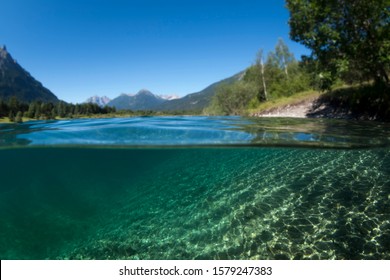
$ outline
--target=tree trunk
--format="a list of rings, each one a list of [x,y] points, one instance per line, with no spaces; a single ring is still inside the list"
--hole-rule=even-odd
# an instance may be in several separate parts
[[[284,68],[287,79],[288,79],[288,68],[285,57],[283,55],[283,60]]]
[[[266,85],[264,71],[265,73],[264,69],[264,65],[262,57],[261,57],[260,61],[261,69],[262,78],[264,93],[264,97],[263,95],[265,102],[267,99],[267,94]]]

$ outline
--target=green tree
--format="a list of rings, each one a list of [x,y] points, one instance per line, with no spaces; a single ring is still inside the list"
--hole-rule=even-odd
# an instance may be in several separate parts
[[[56,116],[57,114],[60,118],[64,118],[66,116],[67,112],[67,106],[65,102],[61,101],[56,104]]]
[[[243,81],[239,81],[233,84],[224,84],[218,87],[216,93],[213,98],[209,111],[214,114],[231,115],[237,115],[241,114],[246,110],[253,99],[257,99],[257,95],[259,90],[257,85],[253,83]]]
[[[293,40],[301,43],[312,50],[312,57],[318,61],[324,79],[333,79],[344,75],[352,70],[361,72],[360,76],[369,77],[379,83],[389,85],[390,55],[390,0],[333,0],[329,1],[319,0],[286,0],[290,15],[289,23],[291,28],[290,35]]]
[[[34,119],[38,119],[37,120],[41,118],[41,107],[40,103],[36,102],[38,103],[35,103],[34,118]]]
[[[275,59],[280,69],[283,69],[287,79],[289,75],[288,72],[289,65],[294,63],[295,61],[294,55],[290,52],[288,47],[283,40],[284,39],[279,38],[278,42],[275,48]]]
[[[34,118],[35,117],[35,113],[37,109],[38,105],[39,106],[38,102],[34,101],[29,104],[28,110],[26,114],[26,117],[30,118]]]
[[[77,103],[74,107],[73,112],[75,116],[76,114],[76,116],[80,114],[80,105],[78,104]]]
[[[20,103],[18,99],[14,96],[10,97],[10,98],[8,102],[8,106],[11,111],[17,112],[20,108]]]
[[[10,110],[9,115],[8,117],[10,122],[14,122],[15,120],[15,116],[13,111],[11,111]]]
[[[23,113],[20,111],[17,112],[17,113],[14,121],[18,123],[22,123],[23,121]]]
[[[8,106],[4,100],[0,99],[0,117],[2,117],[7,116],[8,112]]]
[[[256,58],[256,63],[247,69],[243,78],[244,82],[256,84],[258,89],[257,102],[267,101],[266,100],[283,96],[289,96],[295,93],[307,90],[311,88],[310,82],[311,82],[309,72],[306,66],[309,63],[303,63],[296,61],[294,56],[282,39],[279,39],[274,51],[269,52],[265,62],[262,61],[263,55],[263,50],[259,51]],[[256,102],[250,103],[255,104]]]
[[[274,51],[273,53],[272,51],[268,53],[267,59],[265,65],[266,81],[268,85],[269,91],[271,96],[275,97],[284,95],[286,94],[281,93],[279,89],[283,87],[282,85],[287,78],[286,74],[285,76],[284,68],[280,62],[277,56]]]
[[[263,87],[261,87],[259,99],[262,101],[266,101],[268,97],[267,90],[265,75],[265,67],[263,59],[263,51],[264,50],[260,49],[257,54],[256,60],[256,64],[259,69],[260,69],[261,85]]]

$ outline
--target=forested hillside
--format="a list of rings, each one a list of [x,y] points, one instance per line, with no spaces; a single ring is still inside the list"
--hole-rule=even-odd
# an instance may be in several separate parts
[[[371,1],[367,0],[357,1],[325,1],[315,0],[309,1],[287,0],[286,4],[290,12],[290,35],[291,39],[304,45],[311,50],[311,55],[300,57],[297,61],[283,41],[279,40],[274,51],[264,55],[263,50],[259,50],[254,64],[246,70],[243,80],[230,85],[223,85],[218,88],[211,104],[205,112],[213,114],[236,115],[254,111],[258,108],[265,108],[262,103],[271,101],[276,103],[278,99],[295,95],[297,93],[309,90],[327,94],[320,97],[317,105],[331,106],[333,111],[342,111],[355,118],[362,118],[384,120],[390,120],[390,85],[389,81],[390,65],[390,8],[388,0]]]

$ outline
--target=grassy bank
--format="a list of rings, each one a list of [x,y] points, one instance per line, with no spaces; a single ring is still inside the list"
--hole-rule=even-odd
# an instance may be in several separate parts
[[[8,117],[0,117],[0,123],[14,123],[10,121]],[[35,120],[36,119],[33,119],[24,117],[22,118],[23,122]]]
[[[286,97],[282,97],[268,100],[268,101],[260,103],[256,108],[246,110],[248,115],[253,115],[257,113],[260,113],[278,108],[284,107],[288,105],[291,105],[298,104],[305,101],[312,99],[318,98],[320,95],[320,93],[316,91],[307,91],[299,93]]]
[[[272,111],[281,111],[289,105],[291,106],[310,101],[314,101],[310,109],[311,113],[307,116],[312,117],[337,118],[342,118],[362,120],[369,120],[390,121],[390,89],[386,86],[378,86],[370,84],[354,86],[342,86],[325,93],[321,93],[314,91],[309,91],[295,94],[291,96],[278,98],[267,101],[260,104],[256,108],[247,110],[247,115],[254,115]]]
[[[318,104],[329,108],[335,113],[339,113],[347,115],[351,118],[358,119],[376,120],[385,121],[390,121],[390,88],[387,86],[377,86],[369,84],[339,88],[321,95],[318,101]]]

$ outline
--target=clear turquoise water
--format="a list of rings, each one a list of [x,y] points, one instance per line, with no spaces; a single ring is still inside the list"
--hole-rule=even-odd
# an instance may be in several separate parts
[[[0,125],[0,259],[390,259],[390,130],[387,124],[338,121],[287,119],[257,119],[190,117],[145,118],[35,122],[18,125]]]

